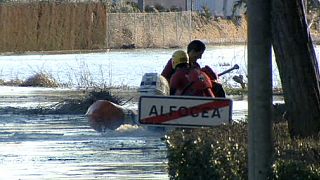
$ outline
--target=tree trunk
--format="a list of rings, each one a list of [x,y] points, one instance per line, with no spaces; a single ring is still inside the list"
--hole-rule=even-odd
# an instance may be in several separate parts
[[[319,79],[319,75],[318,64],[312,42],[303,8],[303,0],[273,0],[272,5],[272,41],[281,80],[284,96],[285,103],[287,108],[289,131],[291,137],[308,137],[317,135],[320,131],[320,102]]]

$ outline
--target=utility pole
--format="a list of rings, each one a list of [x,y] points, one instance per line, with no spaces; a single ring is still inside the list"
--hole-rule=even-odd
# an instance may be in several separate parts
[[[248,163],[249,167],[248,180],[255,180],[266,179],[271,170],[272,156],[272,126],[271,122],[272,94],[272,62],[271,33],[271,0],[248,0],[248,70],[248,119],[249,123],[248,134]]]

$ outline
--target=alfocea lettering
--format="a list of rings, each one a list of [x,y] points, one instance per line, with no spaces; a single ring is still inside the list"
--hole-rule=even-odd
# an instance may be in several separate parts
[[[174,112],[178,112],[180,116],[186,116],[190,115],[193,117],[209,118],[213,118],[215,117],[220,118],[220,113],[218,108],[211,109],[205,108],[193,107],[189,108],[184,106],[172,106],[166,107],[169,109],[165,109],[167,108],[163,106],[158,107],[155,105],[153,105],[150,110],[149,115],[150,116],[155,116],[166,115],[170,116],[170,114]]]

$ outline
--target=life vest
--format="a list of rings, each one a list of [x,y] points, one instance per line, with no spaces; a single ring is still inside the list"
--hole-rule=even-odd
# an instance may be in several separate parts
[[[189,87],[186,87],[184,94],[186,95],[199,96],[203,96],[214,97],[214,95],[211,89],[212,88],[212,84],[210,78],[204,72],[197,68],[194,68],[189,71],[188,76],[189,83]]]
[[[170,87],[172,96],[173,95],[180,95],[199,96],[203,96],[214,97],[214,95],[211,89],[212,88],[212,84],[210,78],[203,72],[200,69],[196,68],[190,68],[192,69],[184,70],[179,70],[174,73],[170,81]]]
[[[186,77],[188,77],[189,69],[187,68],[182,68],[184,69],[179,69],[174,72],[170,79],[170,95],[181,95],[183,90],[185,89],[186,85],[190,84],[189,83],[189,79]]]
[[[206,65],[205,67],[201,68],[202,71],[206,73],[209,77],[210,79],[214,81],[218,79],[218,75],[208,66]]]
[[[212,88],[211,89],[215,96],[216,97],[226,97],[226,95],[221,83],[217,82],[218,78],[218,76],[210,67],[206,65],[205,67],[201,68],[201,71],[205,72],[211,80],[212,86]]]

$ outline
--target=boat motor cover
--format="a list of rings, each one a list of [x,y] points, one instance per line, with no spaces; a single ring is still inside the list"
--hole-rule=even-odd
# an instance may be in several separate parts
[[[161,75],[157,73],[145,73],[142,78],[142,79],[139,90],[137,91],[139,91],[141,95],[168,95],[170,94],[170,90],[168,81]]]

